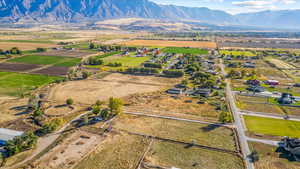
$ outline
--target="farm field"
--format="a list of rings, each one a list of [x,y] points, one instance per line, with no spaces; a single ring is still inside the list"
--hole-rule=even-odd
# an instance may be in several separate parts
[[[167,142],[159,141],[154,141],[154,142],[146,156],[143,164],[146,166],[150,164],[152,166],[158,166],[166,168],[176,167],[176,168],[211,169],[227,168],[234,169],[243,169],[244,167],[242,159],[234,155],[230,154],[224,153],[193,147],[188,148],[184,145],[176,144]]]
[[[267,58],[267,60],[275,65],[276,65],[277,68],[282,69],[295,69],[295,67],[294,66],[283,61],[278,59],[272,58]]]
[[[27,55],[29,56],[25,56],[17,58],[16,58],[9,60],[9,62],[18,63],[34,64],[45,65],[52,65],[52,64],[56,66],[70,67],[74,66],[79,63],[80,63],[81,58],[74,58],[55,56],[49,56],[31,55]]]
[[[94,103],[98,100],[106,100],[111,97],[119,97],[117,98],[128,96],[133,94],[142,93],[152,92],[157,91],[168,88],[171,84],[172,85],[178,81],[177,79],[171,79],[158,77],[146,76],[137,76],[114,73],[107,76],[102,79],[98,79],[81,81],[72,81],[60,84],[54,87],[51,91],[49,98],[59,102],[65,102],[66,99],[71,98],[73,99],[75,103],[82,103],[87,104]]]
[[[113,168],[120,169],[133,169],[137,168],[140,159],[150,142],[150,140],[140,136],[129,135],[122,133],[116,134],[108,136],[96,149],[96,150],[87,157],[81,161],[74,169],[109,169]]]
[[[161,50],[166,53],[186,54],[196,54],[194,55],[201,54],[208,54],[208,51],[203,49],[195,48],[186,48],[180,47],[182,48],[178,47],[168,47]]]
[[[122,45],[131,46],[141,46],[158,47],[183,47],[200,48],[216,48],[217,46],[215,42],[210,42],[184,41],[175,41],[157,40],[133,40],[124,42],[119,43]]]
[[[110,63],[121,63],[122,65],[122,67],[137,67],[141,65],[141,64],[150,59],[150,57],[141,57],[125,56],[120,56],[116,57],[112,56],[111,57],[107,57],[103,59],[105,65],[109,64]]]
[[[300,129],[300,122],[294,121],[290,121],[278,119],[267,118],[250,116],[244,116],[245,121],[248,131],[252,133],[262,134],[266,135],[275,136],[281,136],[296,137],[300,138],[300,133],[298,132]]]
[[[21,50],[35,50],[37,48],[47,48],[56,47],[57,45],[52,43],[46,44],[48,43],[40,43],[24,42],[1,42],[0,40],[0,49],[7,50],[8,50],[14,47],[18,47]]]
[[[23,74],[19,73],[5,72],[0,72],[0,95],[6,95],[17,96],[23,93],[25,93],[31,90],[49,83],[62,79],[61,77],[48,76],[40,75]]]
[[[113,122],[113,128],[127,131],[137,133],[141,133],[145,134],[173,140],[186,142],[190,143],[193,141],[198,144],[206,146],[214,147],[229,150],[236,150],[233,131],[231,129],[223,127],[219,127],[205,124],[194,123],[181,121],[162,119],[157,118],[145,117],[130,115],[125,115],[117,120]]]
[[[235,57],[238,56],[243,56],[250,57],[255,56],[257,55],[253,52],[249,51],[245,51],[231,50],[220,50],[219,52],[222,56],[223,54],[226,55],[231,55]]]
[[[35,71],[31,72],[33,74],[38,74],[52,76],[64,76],[68,74],[69,69],[68,67],[58,66],[53,66],[49,67]]]
[[[197,104],[198,100],[197,98],[184,97],[174,98],[162,92],[153,92],[155,93],[139,94],[127,97],[125,100],[127,100],[126,105],[126,109],[134,112],[136,111],[145,113],[162,115],[167,116],[177,117],[196,120],[204,120],[208,121],[217,122],[218,121],[219,113],[216,111],[214,106],[207,104]]]
[[[296,162],[290,161],[286,158],[282,157],[280,157],[280,154],[282,153],[276,152],[277,147],[268,145],[261,143],[249,142],[249,146],[251,150],[256,150],[258,153],[260,159],[259,161],[255,163],[255,168],[258,169],[296,169],[300,168],[300,164]]]
[[[32,64],[16,63],[0,63],[0,70],[3,71],[21,72],[28,71],[34,69],[39,68],[42,66]]]
[[[41,56],[57,56],[70,57],[81,58],[85,56],[93,54],[94,53],[89,52],[85,52],[76,50],[77,51],[73,50],[51,50],[53,51],[48,51],[40,53],[35,54]]]

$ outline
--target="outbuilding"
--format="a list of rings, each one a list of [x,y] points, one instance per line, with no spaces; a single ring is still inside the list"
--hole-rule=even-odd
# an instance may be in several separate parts
[[[0,128],[0,146],[2,146],[6,145],[7,141],[12,140],[16,137],[18,136],[22,136],[24,133],[24,132],[12,130],[10,129]]]

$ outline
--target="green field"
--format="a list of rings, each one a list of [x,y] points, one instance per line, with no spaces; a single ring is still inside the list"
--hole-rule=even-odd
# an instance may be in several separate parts
[[[96,58],[104,58],[115,55],[122,53],[119,51],[114,51],[116,52],[112,52],[106,53],[102,55],[96,56]]]
[[[106,65],[110,63],[121,63],[122,65],[122,67],[137,67],[139,66],[146,61],[150,59],[150,57],[137,57],[127,56],[123,56],[121,57],[109,57],[102,59],[104,60],[104,64]]]
[[[47,56],[31,55],[27,55],[29,56],[25,56],[9,60],[9,62],[23,63],[30,64],[50,65],[51,65],[67,67],[71,67],[77,65],[79,62],[80,64],[81,59],[77,58],[64,57],[58,56]]]
[[[169,53],[185,54],[208,54],[208,51],[203,49],[195,48],[189,48],[173,47],[168,47],[161,50],[164,51],[162,52]]]
[[[232,50],[234,51],[224,50],[220,50],[220,54],[222,55],[222,54],[226,55],[239,56],[249,56],[247,57],[255,56],[255,53],[254,53],[250,51],[238,51]]]
[[[0,95],[4,95],[19,96],[19,95],[30,91],[46,84],[53,82],[53,81],[62,79],[61,77],[57,77],[40,75],[34,75],[17,73],[5,72],[0,72]]]
[[[300,122],[277,119],[259,117],[249,116],[244,116],[245,122],[247,127],[249,131],[254,133],[261,134],[276,136],[281,136],[296,137],[300,138],[300,131],[299,133],[300,127]]]

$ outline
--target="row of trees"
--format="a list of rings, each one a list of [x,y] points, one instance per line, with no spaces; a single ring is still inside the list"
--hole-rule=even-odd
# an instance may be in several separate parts
[[[145,62],[144,67],[149,68],[156,68],[161,69],[162,67],[162,65],[158,63],[146,63]]]
[[[15,47],[14,47],[9,50],[3,51],[5,50],[0,49],[0,55],[13,54],[22,54],[22,52],[19,48]]]
[[[158,74],[160,73],[159,69],[151,68],[129,68],[125,71],[128,73],[133,74],[148,74],[146,75],[151,74]]]
[[[180,77],[184,76],[184,72],[180,70],[163,70],[163,74],[167,77],[172,77],[177,78],[175,77]]]

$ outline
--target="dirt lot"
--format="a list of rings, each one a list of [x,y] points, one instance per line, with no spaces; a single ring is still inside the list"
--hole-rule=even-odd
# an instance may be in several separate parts
[[[72,57],[81,58],[88,55],[90,55],[92,54],[88,52],[84,52],[76,50],[53,50],[49,51],[40,53],[37,53],[37,55],[46,56],[57,56]]]
[[[152,92],[167,88],[170,85],[174,84],[174,82],[178,80],[158,77],[148,76],[134,76],[115,73],[107,76],[102,79],[88,80],[76,81],[72,81],[60,84],[56,86],[50,91],[49,98],[50,100],[54,100],[60,102],[65,102],[66,99],[71,98],[74,100],[74,103],[92,104],[99,100],[106,100],[112,97],[124,97],[130,95],[139,93]]]
[[[46,154],[35,164],[36,168],[44,169],[45,168],[52,169],[50,168],[56,169],[58,168],[63,169],[67,169],[74,165],[75,164],[80,160],[88,153],[94,149],[101,141],[101,136],[92,134],[91,133],[87,133],[83,131],[77,131],[74,133],[57,146],[49,152]]]
[[[138,165],[139,159],[143,154],[143,153],[149,144],[150,140],[139,136],[128,135],[123,133],[111,135],[107,138],[98,146],[96,150],[78,164],[74,169],[136,169],[137,165]]]
[[[58,46],[54,44],[38,43],[29,43],[25,42],[27,43],[21,42],[0,42],[0,49],[6,50],[10,49],[14,47],[17,47],[22,50],[35,50],[37,48],[46,48],[54,47]]]
[[[212,42],[206,42],[188,41],[175,41],[157,40],[131,40],[133,41],[121,42],[120,44],[128,46],[147,46],[164,47],[185,47],[202,48],[215,48],[217,47],[216,43]]]
[[[154,141],[154,142],[150,150],[147,154],[145,158],[143,163],[145,167],[142,169],[147,169],[146,165],[147,166],[159,166],[163,168],[169,168],[173,167],[185,169],[244,169],[243,161],[238,157],[234,155],[230,154],[224,153],[208,150],[200,149],[202,148],[192,147],[188,148],[184,145],[177,144],[166,142],[158,141]]]
[[[38,68],[41,66],[37,65],[31,64],[13,63],[0,63],[0,70],[2,71],[17,72],[22,72]]]
[[[15,120],[23,117],[23,113],[26,109],[26,107],[28,100],[26,99],[16,99],[4,97],[0,97],[0,116],[1,116],[0,120],[0,124],[2,124],[4,122]]]
[[[283,61],[278,59],[271,58],[267,60],[269,61],[274,64],[275,64],[277,68],[284,69],[295,69],[295,67],[294,66]]]
[[[58,106],[54,106],[46,110],[45,113],[46,114],[50,116],[63,116],[72,112],[75,108],[70,108],[72,107],[61,105],[56,105]]]
[[[39,74],[53,76],[64,76],[68,74],[69,69],[68,67],[52,66],[50,67],[48,67],[44,69],[38,70],[30,73],[36,74]]]
[[[216,122],[218,119],[219,113],[215,110],[214,106],[207,104],[197,104],[198,99],[186,97],[172,97],[168,95],[163,92],[155,92],[147,94],[139,94],[131,96],[125,99],[127,101],[127,105],[126,109],[130,111],[137,112],[162,115],[169,116],[178,117],[197,120],[204,120]]]

